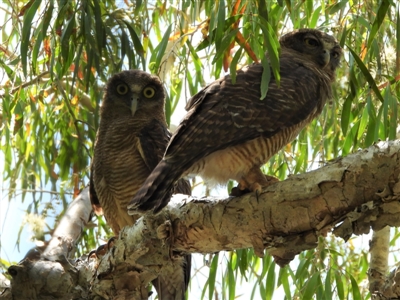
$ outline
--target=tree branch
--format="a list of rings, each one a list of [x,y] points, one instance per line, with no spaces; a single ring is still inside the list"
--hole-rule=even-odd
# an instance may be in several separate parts
[[[95,112],[95,108],[93,107],[90,96],[78,89],[74,86],[70,86],[68,80],[71,78],[67,77],[59,81],[61,88],[62,86],[62,91],[69,89],[69,95],[79,95],[78,99],[77,99],[80,104],[86,109],[90,112]],[[20,90],[35,84],[38,84],[42,82],[48,81],[48,79],[45,80],[43,79],[49,76],[49,71],[44,71],[31,80],[11,89],[10,94],[13,94]],[[35,101],[43,97],[43,95],[48,95],[52,94],[57,91],[57,87],[51,85],[45,89],[42,89],[39,94],[34,97]],[[66,94],[63,95],[67,102]],[[0,94],[0,99],[2,96]]]
[[[344,158],[340,158],[315,171],[290,177],[286,180],[270,186],[258,197],[254,194],[248,194],[239,198],[230,198],[218,201],[199,200],[187,203],[180,208],[175,207],[169,215],[174,225],[174,247],[178,250],[188,250],[192,252],[212,252],[242,248],[254,247],[255,253],[262,256],[264,248],[277,259],[278,264],[285,264],[301,251],[316,247],[317,235],[324,235],[333,229],[334,234],[347,240],[352,234],[368,233],[371,225],[376,231],[387,225],[400,226],[400,206],[398,202],[400,191],[399,175],[400,171],[400,141],[387,143],[383,142]]]
[[[88,279],[83,281],[89,282],[90,278],[81,277],[86,274],[82,269],[80,273],[73,265],[77,263],[69,260],[74,255],[75,245],[90,217],[92,209],[90,204],[88,188],[87,186],[70,205],[68,209],[58,225],[45,251],[41,254],[35,249],[30,250],[25,257],[19,264],[9,267],[8,272],[12,277],[11,282],[11,292],[13,299],[78,299],[81,295],[81,290],[75,288],[78,283],[79,277]],[[11,293],[4,293],[0,299],[12,299],[7,298]]]
[[[75,299],[78,290],[82,298],[91,299],[97,295],[107,299],[115,297],[119,299],[144,299],[147,284],[160,273],[161,268],[167,268],[171,261],[183,253],[206,253],[252,247],[257,255],[262,256],[265,249],[273,256],[278,264],[285,265],[300,252],[317,246],[317,237],[331,232],[347,240],[351,235],[367,233],[370,229],[379,230],[386,226],[400,226],[400,141],[383,142],[344,158],[340,158],[317,170],[304,174],[292,176],[265,189],[258,197],[252,193],[240,197],[218,200],[206,198],[199,199],[185,198],[179,195],[173,198],[170,205],[158,215],[149,214],[139,219],[134,226],[124,228],[114,246],[99,262],[91,258],[90,262],[79,260],[72,269],[65,268],[69,264],[61,264],[71,277],[68,299]],[[395,286],[400,285],[400,276],[395,271],[389,281],[384,293],[398,296]],[[63,299],[59,289],[56,297]],[[11,283],[14,291],[15,274]]]
[[[387,226],[382,229],[373,232],[372,240],[370,242],[370,262],[368,274],[369,288],[371,295],[375,295],[376,293],[381,291],[385,283],[386,277],[388,270],[388,261],[390,237],[390,227]]]
[[[31,85],[35,84],[39,84],[42,80],[43,77],[49,77],[47,76],[51,73],[49,71],[45,71],[39,74],[34,78],[29,81],[26,82],[14,88],[10,91],[10,94],[13,94],[20,90],[25,88]]]

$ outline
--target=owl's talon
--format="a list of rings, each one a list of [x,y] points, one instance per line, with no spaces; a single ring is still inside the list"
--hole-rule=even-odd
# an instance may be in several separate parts
[[[100,245],[97,249],[90,251],[88,255],[88,260],[91,258],[95,257],[98,259],[99,259],[105,255],[114,245],[115,241],[118,238],[114,236],[115,237],[111,237],[108,241],[107,244]]]
[[[256,182],[252,184],[250,188],[250,191],[254,191],[258,194],[261,193],[261,192],[263,188],[258,182]]]
[[[100,245],[95,251],[94,249],[94,254],[97,259],[99,259],[103,257],[108,251],[108,247],[107,244],[102,244],[104,245]]]
[[[112,237],[108,240],[107,245],[108,250],[112,248],[113,247],[114,247],[115,242],[118,238],[115,236]]]
[[[91,250],[88,255],[87,259],[88,261],[92,258],[96,257],[97,259],[97,257],[96,253],[97,249],[93,250]]]
[[[268,186],[280,181],[277,177],[269,175],[265,175],[264,173],[264,175],[268,183],[266,186]]]
[[[238,197],[248,193],[252,191],[251,190],[248,185],[248,183],[244,180],[246,179],[241,179],[243,180],[239,180],[238,185],[235,187],[233,187],[229,195],[231,196]]]
[[[238,186],[232,188],[232,189],[229,195],[231,196],[238,197],[239,197],[246,194],[251,192],[250,190],[246,188],[247,189],[241,189],[241,188],[238,184]]]
[[[230,196],[238,197],[250,192],[257,192],[257,200],[259,194],[260,196],[262,189],[279,181],[279,179],[273,176],[263,174],[260,169],[252,169],[245,177],[240,180],[238,185],[231,190]]]
[[[261,191],[257,190],[255,191],[256,197],[257,203],[259,200],[259,196],[260,192]]]

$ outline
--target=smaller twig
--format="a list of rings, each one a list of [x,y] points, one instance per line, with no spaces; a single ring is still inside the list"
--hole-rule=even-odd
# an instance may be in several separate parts
[[[0,44],[0,51],[4,52],[7,58],[8,56],[10,60],[13,60],[17,58],[17,57],[12,51],[8,50],[8,48],[3,45]]]
[[[22,84],[17,87],[13,88],[10,92],[10,94],[14,94],[15,93],[19,90],[27,87],[33,84],[40,82],[43,76],[44,77],[49,74],[49,71],[46,71],[40,74],[36,77],[29,81]]]

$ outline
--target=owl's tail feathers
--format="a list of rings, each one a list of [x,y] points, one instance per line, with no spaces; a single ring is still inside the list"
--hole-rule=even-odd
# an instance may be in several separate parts
[[[151,210],[155,213],[157,213],[167,205],[171,198],[175,181],[178,180],[181,174],[177,172],[173,165],[163,160],[162,160],[156,167],[143,184],[129,204],[128,207],[128,213],[132,215],[145,212]]]

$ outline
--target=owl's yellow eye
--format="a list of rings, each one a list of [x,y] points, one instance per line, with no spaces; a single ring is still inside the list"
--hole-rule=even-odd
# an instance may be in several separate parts
[[[143,95],[147,98],[152,98],[155,94],[155,89],[151,87],[146,87],[143,91]]]
[[[128,90],[128,86],[125,84],[119,84],[116,89],[118,93],[118,94],[123,95],[127,94]]]
[[[315,48],[319,46],[319,44],[317,40],[313,38],[305,38],[305,40],[304,40],[306,45],[312,48]]]

